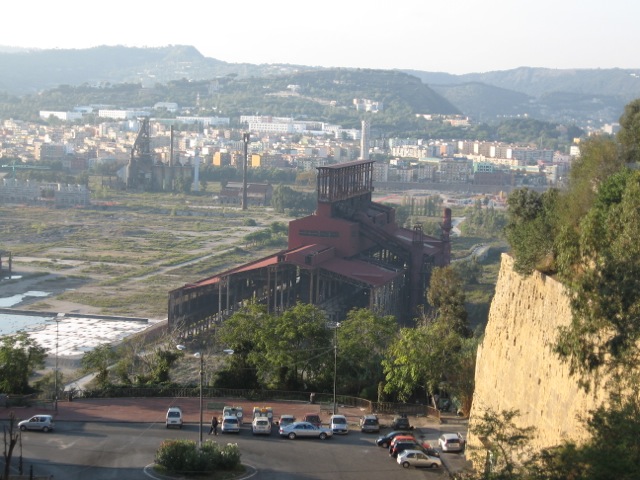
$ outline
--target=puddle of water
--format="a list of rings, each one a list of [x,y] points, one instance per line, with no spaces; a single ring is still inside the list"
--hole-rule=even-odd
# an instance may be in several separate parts
[[[7,297],[0,298],[0,308],[9,308],[14,306],[22,302],[27,297],[46,297],[51,294],[47,292],[37,291],[28,291],[28,292]]]
[[[38,329],[44,327],[45,323],[52,321],[51,317],[30,316],[9,314],[0,314],[0,335],[8,335],[13,334],[20,330],[27,331]]]

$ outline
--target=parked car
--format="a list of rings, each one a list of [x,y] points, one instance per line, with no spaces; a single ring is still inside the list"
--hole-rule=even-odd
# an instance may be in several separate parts
[[[445,433],[440,436],[438,441],[440,448],[443,452],[456,452],[463,451],[465,447],[465,441],[463,435],[459,433]]]
[[[240,433],[240,419],[236,416],[224,416],[221,425],[221,433]]]
[[[262,434],[270,435],[272,429],[271,422],[269,418],[265,416],[257,416],[253,418],[252,427],[252,431],[253,435]]]
[[[360,420],[360,426],[361,432],[379,432],[380,428],[378,419],[376,415],[364,415]]]
[[[402,414],[404,415],[399,415],[394,417],[391,423],[391,428],[394,430],[409,430],[413,428],[410,424],[410,422],[406,414]]]
[[[397,443],[402,442],[412,442],[417,445],[420,445],[420,443],[417,438],[416,438],[412,435],[408,435],[404,434],[406,435],[399,435],[397,436],[390,442],[389,447],[389,454],[392,454],[394,448]]]
[[[380,437],[376,441],[376,445],[387,449],[390,445],[392,440],[397,436],[401,435],[406,436],[407,432],[403,430],[397,430],[388,433]]]
[[[273,408],[271,407],[254,407],[253,409],[253,413],[252,418],[254,419],[257,417],[266,417],[271,423],[273,420]]]
[[[279,419],[276,424],[281,427],[282,426],[286,426],[291,424],[295,422],[296,418],[292,415],[284,414],[279,417]]]
[[[54,424],[52,415],[36,415],[26,420],[20,421],[18,424],[18,426],[21,431],[32,430],[40,430],[44,432],[48,432],[54,429]]]
[[[332,436],[333,433],[330,428],[318,427],[309,422],[304,421],[300,422],[295,422],[289,425],[280,428],[279,431],[280,436],[286,437],[290,439],[294,439],[299,437],[306,438],[304,437],[318,438],[322,440],[326,439]]]
[[[241,406],[226,406],[224,407],[223,408],[223,418],[229,416],[234,416],[238,418],[240,426],[243,422],[243,407]]]
[[[422,451],[418,450],[406,449],[397,456],[397,463],[405,468],[416,467],[437,468],[442,466],[442,462],[440,458],[426,454]]]
[[[180,407],[169,407],[166,414],[166,428],[173,427],[177,427],[181,429],[183,425],[183,413]]]
[[[320,427],[322,424],[321,419],[319,414],[315,413],[308,413],[306,414],[305,414],[302,421],[311,423],[312,424],[317,427]]]
[[[429,444],[421,444],[418,440],[414,439],[404,439],[394,442],[390,448],[389,453],[392,457],[397,458],[398,454],[405,450],[409,449],[422,451],[424,453],[428,453],[427,448],[429,448]]]
[[[330,428],[334,434],[347,434],[349,430],[348,422],[345,416],[339,414],[335,414],[331,416],[330,423]]]

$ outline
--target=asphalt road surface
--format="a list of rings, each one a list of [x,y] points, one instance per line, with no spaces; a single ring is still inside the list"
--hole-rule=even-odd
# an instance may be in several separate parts
[[[120,423],[58,422],[54,433],[24,432],[22,436],[22,454],[25,473],[33,466],[33,475],[53,475],[54,479],[77,480],[93,479],[97,480],[108,479],[130,480],[154,478],[153,473],[145,473],[144,468],[153,462],[155,453],[162,440],[170,438],[198,439],[198,425],[187,425],[182,429],[166,429],[164,423]],[[363,478],[375,480],[447,478],[445,469],[402,469],[386,450],[375,445],[377,434],[363,434],[354,429],[347,435],[334,437],[324,441],[316,439],[301,439],[291,440],[279,437],[275,428],[270,436],[252,436],[249,424],[244,424],[240,434],[228,434],[205,438],[223,442],[233,442],[239,444],[243,464],[250,466],[246,478],[265,480],[311,479],[358,480]],[[12,466],[17,467],[20,448],[16,447]]]

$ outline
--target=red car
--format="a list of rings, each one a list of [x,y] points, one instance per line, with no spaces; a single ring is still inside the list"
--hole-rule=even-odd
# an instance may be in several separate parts
[[[320,415],[316,413],[308,413],[304,415],[303,420],[303,421],[308,422],[312,424],[317,427],[321,427],[322,423],[320,417]]]

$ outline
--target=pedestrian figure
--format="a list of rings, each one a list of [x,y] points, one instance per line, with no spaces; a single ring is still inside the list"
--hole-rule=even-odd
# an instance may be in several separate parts
[[[219,422],[218,424],[218,420],[216,416],[213,416],[211,422],[211,427],[209,433],[210,436],[213,432],[213,434],[216,435],[218,434],[217,429]]]

